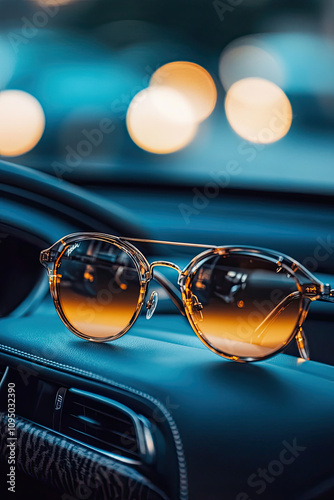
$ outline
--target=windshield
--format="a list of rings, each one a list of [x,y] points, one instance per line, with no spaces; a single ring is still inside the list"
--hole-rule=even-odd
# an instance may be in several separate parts
[[[105,0],[2,0],[0,7],[0,158],[36,168],[71,182],[194,185],[212,184],[221,187],[299,191],[331,194],[334,190],[334,42],[333,33],[334,3],[325,1],[228,0],[224,1],[112,2]]]

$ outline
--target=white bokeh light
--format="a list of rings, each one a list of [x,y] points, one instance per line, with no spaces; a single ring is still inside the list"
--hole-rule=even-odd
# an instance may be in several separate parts
[[[192,141],[195,136],[197,129],[197,123],[191,107],[186,99],[178,92],[168,87],[158,86],[154,86],[143,90],[136,95],[132,101],[128,109],[126,121],[129,134],[133,141],[141,148],[152,153],[163,154],[171,153],[180,150]]]
[[[225,109],[227,118],[233,130],[239,135],[248,141],[256,143],[267,144],[277,141],[286,135],[290,128],[292,120],[292,109],[289,100],[283,91],[278,86],[271,82],[260,78],[245,78],[233,84],[227,93],[225,101]]]
[[[7,90],[0,93],[0,155],[7,156],[19,156],[31,150],[39,141],[43,134],[45,126],[45,116],[42,108],[39,102],[31,95],[25,92],[17,90]]]
[[[242,79],[253,77],[261,78],[271,81],[281,87],[284,85],[285,77],[285,68],[282,60],[272,49],[269,45],[253,36],[239,38],[227,46],[222,53],[219,62],[219,75],[223,86],[226,91],[235,83]]]

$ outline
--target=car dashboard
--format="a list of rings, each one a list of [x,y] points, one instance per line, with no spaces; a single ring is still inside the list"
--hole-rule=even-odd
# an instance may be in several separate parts
[[[305,263],[322,280],[333,284],[333,205],[330,199],[322,198],[309,203],[306,197],[230,190],[212,200],[188,221],[184,219],[183,205],[194,207],[194,192],[190,189],[133,188],[89,186],[76,187],[32,170],[0,162],[1,245],[4,283],[0,329],[0,410],[2,471],[6,470],[10,456],[7,411],[9,387],[15,387],[16,429],[16,458],[22,484],[55,498],[92,498],[212,500],[218,499],[293,498],[302,500],[332,498],[334,491],[333,421],[334,357],[333,304],[321,303],[312,305],[305,327],[311,351],[311,361],[301,360],[295,345],[270,360],[252,364],[234,363],[216,356],[202,345],[158,284],[150,284],[160,297],[154,316],[148,320],[142,314],[126,335],[112,343],[91,343],[73,336],[58,319],[48,294],[47,278],[38,262],[39,252],[65,234],[82,230],[209,244],[246,244],[277,249]],[[167,249],[147,245],[148,259],[171,258],[182,267],[191,259],[190,249]],[[17,288],[11,297],[4,292],[13,282]],[[166,270],[168,277],[174,280],[173,270]]]

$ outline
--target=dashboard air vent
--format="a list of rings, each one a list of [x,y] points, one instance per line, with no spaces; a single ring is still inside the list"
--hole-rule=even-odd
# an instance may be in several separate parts
[[[60,428],[61,433],[101,451],[130,463],[152,463],[154,456],[154,445],[151,433],[149,421],[144,417],[137,414],[127,407],[111,399],[75,389],[68,389],[66,394],[62,412]]]

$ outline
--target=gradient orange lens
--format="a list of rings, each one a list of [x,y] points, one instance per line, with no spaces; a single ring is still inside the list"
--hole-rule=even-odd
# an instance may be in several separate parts
[[[259,358],[268,356],[278,350],[288,342],[296,326],[301,306],[301,299],[294,277],[287,272],[284,268],[264,259],[239,255],[215,255],[206,259],[196,271],[190,281],[188,289],[188,309],[197,329],[206,342],[218,351],[229,356],[235,356],[245,358]]]
[[[134,261],[125,251],[110,243],[95,239],[76,241],[67,246],[58,262],[56,270],[57,276],[57,289],[60,308],[68,322],[79,332],[91,338],[99,339],[116,336],[127,327],[136,311],[140,295],[140,285],[139,276]]]

